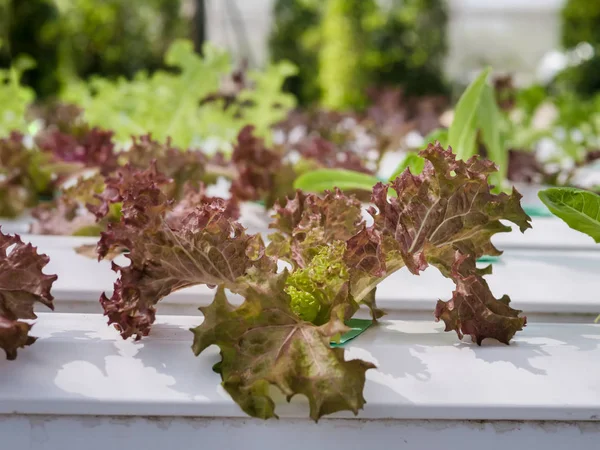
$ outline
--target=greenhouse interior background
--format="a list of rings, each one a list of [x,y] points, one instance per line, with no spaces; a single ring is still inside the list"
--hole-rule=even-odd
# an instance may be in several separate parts
[[[3,0],[0,4],[1,62],[5,67],[20,54],[30,55],[38,64],[25,78],[43,97],[55,94],[70,76],[88,77],[92,75],[131,76],[138,70],[153,70],[160,67],[164,53],[174,39],[187,38],[195,41],[197,50],[201,41],[206,40],[229,50],[237,61],[260,67],[271,61],[287,59],[307,70],[319,52],[325,51],[319,36],[325,26],[323,14],[327,2],[315,0],[156,0],[145,2],[130,2],[118,0]],[[550,82],[568,66],[582,64],[593,65],[597,43],[598,2],[594,0],[382,0],[351,1],[339,1],[341,8],[347,8],[355,22],[347,37],[361,43],[357,48],[372,84],[402,85],[411,70],[417,72],[424,70],[429,78],[420,78],[422,86],[412,86],[416,92],[447,91],[455,83],[463,84],[478,70],[487,65],[499,73],[511,74],[518,85]],[[584,77],[577,82],[593,85],[594,81]],[[319,78],[319,72],[312,72],[312,78]]]
[[[380,437],[386,448],[474,450],[600,448],[600,13],[600,0],[0,0],[0,450],[99,450],[138,447],[281,449],[374,447]]]

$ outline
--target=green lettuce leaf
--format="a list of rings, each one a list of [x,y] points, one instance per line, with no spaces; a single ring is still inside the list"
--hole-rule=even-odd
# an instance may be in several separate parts
[[[244,120],[254,126],[257,134],[262,137],[269,138],[271,127],[286,118],[288,112],[296,106],[296,98],[291,94],[283,91],[284,81],[290,77],[297,74],[298,70],[291,62],[283,61],[269,65],[264,71],[253,70],[247,75],[253,89],[242,90],[238,96],[237,101],[245,105],[242,111]]]
[[[29,124],[26,115],[28,109],[35,99],[35,92],[31,88],[21,85],[20,81],[24,72],[34,67],[35,65],[34,61],[28,57],[20,56],[14,63],[12,67],[7,69],[0,69],[0,138],[4,138],[12,132],[17,131],[22,133],[26,132]]]
[[[230,58],[227,53],[209,44],[204,45],[201,57],[196,53],[190,41],[178,40],[173,43],[166,54],[165,63],[172,69],[168,71],[159,70],[150,75],[139,71],[132,80],[122,78],[115,81],[99,77],[93,78],[87,83],[70,83],[62,94],[63,100],[79,105],[84,111],[84,119],[92,125],[114,130],[117,139],[122,142],[128,142],[131,136],[143,135],[151,132],[161,143],[172,137],[174,145],[184,148],[199,146],[208,140],[216,140],[221,146],[230,143],[245,125],[255,124],[261,137],[269,137],[271,126],[279,122],[295,104],[294,97],[282,91],[281,87],[286,78],[295,72],[295,68],[287,62],[269,66],[264,72],[252,72],[249,76],[252,82],[248,89],[242,89],[234,98],[234,104],[228,104],[223,100],[205,101],[220,90],[222,82],[232,71]]]
[[[349,297],[347,292],[349,276],[348,270],[343,260],[344,253],[346,249],[343,241],[338,240],[328,245],[319,246],[316,254],[308,263],[306,267],[296,270],[288,277],[285,290],[291,299],[291,310],[304,320],[320,325],[328,322],[333,308],[339,304],[345,304],[347,308],[343,316],[349,318],[358,310],[358,305]]]
[[[448,132],[448,143],[453,149],[459,159],[466,160],[475,155],[476,151],[476,141],[478,125],[477,120],[477,115],[482,96],[485,88],[487,79],[491,70],[488,68],[480,73],[478,77],[470,84],[461,96],[454,110],[454,118]]]
[[[341,169],[318,169],[303,174],[295,180],[294,187],[309,192],[314,192],[318,193],[335,188],[339,188],[345,190],[359,190],[370,191],[379,180],[375,176],[351,170]]]
[[[571,228],[586,234],[593,238],[596,243],[600,243],[600,196],[592,192],[576,188],[560,187],[562,188],[549,188],[538,193],[539,197],[552,213],[564,221]]]
[[[412,173],[417,175],[421,173],[423,169],[425,164],[425,160],[415,153],[411,153],[413,152],[407,154],[405,158],[400,163],[395,170],[390,178],[390,182],[396,178],[404,172],[408,167]]]

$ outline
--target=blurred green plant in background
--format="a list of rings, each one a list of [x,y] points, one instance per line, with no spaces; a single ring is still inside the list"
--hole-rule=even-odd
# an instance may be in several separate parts
[[[319,71],[318,80],[321,91],[321,103],[326,109],[340,110],[363,107],[366,99],[366,86],[368,82],[368,78],[365,55],[366,56],[369,37],[367,23],[373,16],[377,10],[375,0],[327,0],[321,26],[321,43],[319,53]]]
[[[164,63],[170,70],[158,70],[150,75],[145,71],[137,72],[132,79],[121,77],[115,80],[95,75],[86,82],[82,81],[72,82],[62,93],[62,100],[83,107],[85,120],[92,125],[113,130],[118,140],[125,142],[132,136],[150,133],[161,142],[171,137],[174,144],[185,148],[207,144],[206,139],[214,139],[222,145],[232,142],[244,125],[253,124],[256,134],[269,140],[271,127],[285,118],[297,102],[291,94],[281,92],[286,77],[296,74],[296,66],[284,61],[267,66],[264,70],[252,70],[248,72],[246,86],[240,87],[228,104],[221,99],[207,100],[214,94],[220,91],[223,81],[232,73],[233,65],[227,52],[206,43],[201,56],[194,52],[192,41],[178,40],[171,45],[166,54]]]
[[[270,56],[273,61],[288,60],[293,62],[298,68],[298,75],[289,78],[286,84],[286,89],[296,95],[301,103],[310,103],[318,100],[320,92],[316,75],[318,70],[319,24],[323,0],[276,0],[273,12],[274,16],[274,23],[269,42]]]
[[[387,2],[364,1],[316,0],[277,0],[274,10],[274,28],[269,42],[272,60],[288,59],[299,67],[299,74],[288,83],[287,88],[299,97],[301,103],[312,103],[322,99],[325,105],[339,109],[363,105],[366,86],[403,86],[408,95],[419,95],[447,93],[447,88],[443,74],[443,64],[447,48],[446,44],[447,12],[444,0],[391,0]]]
[[[20,56],[14,63],[10,69],[0,69],[0,138],[8,136],[10,132],[15,131],[23,133],[27,131],[28,123],[26,119],[27,110],[35,98],[35,93],[32,88],[22,85],[21,80],[24,72],[34,67],[35,64],[31,58],[24,56]]]
[[[301,104],[319,103],[328,108],[337,110],[360,109],[366,105],[366,91],[373,86],[402,86],[408,96],[444,93],[446,89],[442,67],[446,49],[445,41],[447,14],[444,0],[277,0],[274,6],[274,25],[270,40],[272,61],[289,60],[298,67],[298,74],[286,80],[286,88],[297,96]],[[143,2],[117,0],[0,0],[0,38],[5,43],[0,48],[0,67],[8,68],[18,55],[27,55],[35,61],[35,66],[21,74],[23,83],[35,90],[38,99],[56,97],[64,88],[73,93],[73,84],[98,76],[111,81],[139,77],[142,71],[150,75],[159,69],[166,69],[164,56],[171,44],[179,38],[189,38],[195,27],[188,6],[194,4],[185,0],[148,0]]]
[[[0,0],[0,38],[3,42],[0,46],[0,67],[8,68],[15,59],[22,55],[26,55],[35,61],[35,65],[29,65],[27,72],[21,74],[24,83],[32,87],[40,96],[44,97],[57,92],[60,86],[59,75],[57,71],[59,64],[59,54],[58,50],[59,40],[57,29],[59,25],[58,10],[53,0]]]
[[[178,37],[188,37],[190,24],[181,15],[181,0],[148,0],[141,2],[122,0],[0,0],[0,34],[5,44],[0,52],[0,63],[5,67],[10,64],[11,59],[21,54],[30,55],[36,62],[36,67],[24,74],[24,82],[34,88],[40,97],[56,94],[61,84],[65,84],[75,77],[85,78],[96,73],[108,77],[126,76],[131,77],[141,69],[152,71],[162,67],[163,56],[170,44]]]
[[[59,31],[61,35],[61,64],[72,66],[73,73],[83,77],[95,74],[110,76],[124,75],[130,77],[142,69],[151,71],[161,67],[164,53],[175,38],[187,36],[187,26],[180,16],[181,0],[147,0],[143,2],[137,2],[118,0],[55,0],[61,16]]]
[[[378,21],[372,32],[369,48],[371,52],[368,56],[374,84],[395,85],[402,85],[410,95],[440,94],[448,92],[443,73],[443,65],[447,50],[446,35],[448,16],[445,0],[390,0],[387,8],[380,9]]]
[[[559,82],[568,85],[565,87],[574,89],[584,97],[600,90],[600,0],[568,0],[562,12],[562,44],[567,49],[572,49],[583,43],[589,43],[594,54],[577,65],[566,69],[559,77]]]

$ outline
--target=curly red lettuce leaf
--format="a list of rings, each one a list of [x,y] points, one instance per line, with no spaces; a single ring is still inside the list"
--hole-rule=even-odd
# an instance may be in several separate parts
[[[58,198],[49,203],[40,204],[32,210],[32,215],[36,220],[32,223],[30,232],[34,234],[53,235],[98,236],[103,229],[103,225],[99,223],[95,215],[87,209],[86,204],[98,203],[96,196],[103,192],[105,185],[103,176],[97,174],[91,177],[78,179],[75,185],[63,190]]]
[[[0,139],[0,217],[15,217],[21,214],[28,208],[37,204],[39,192],[46,190],[50,178],[41,174],[36,178],[35,168],[39,159],[35,151],[27,148],[24,143],[24,136],[14,131],[8,138]]]
[[[82,108],[74,104],[58,102],[49,102],[41,105],[37,104],[30,107],[30,113],[34,119],[42,119],[45,129],[39,133],[42,135],[47,131],[53,131],[57,130],[63,133],[75,135],[79,135],[89,129],[89,125],[84,120]]]
[[[297,140],[303,140],[317,137],[332,143],[341,151],[351,151],[364,158],[370,150],[378,150],[376,139],[361,123],[363,119],[360,115],[352,112],[342,112],[322,110],[317,110],[305,111],[292,111],[285,120],[276,127],[283,135],[283,140],[286,146],[294,146]]]
[[[34,337],[29,336],[31,325],[18,319],[33,319],[37,317],[33,311],[34,303],[39,302],[51,309],[54,309],[52,296],[50,292],[53,283],[58,276],[45,274],[41,271],[47,264],[49,260],[48,256],[38,254],[35,247],[30,244],[25,244],[18,235],[9,235],[3,234],[0,229],[0,346],[5,352],[8,360],[16,359],[18,349],[32,344],[36,341]]]
[[[128,248],[129,266],[123,267],[113,264],[113,269],[121,275],[115,284],[111,299],[102,294],[101,302],[110,323],[115,324],[124,338],[135,335],[137,339],[147,334],[155,317],[155,306],[159,300],[176,290],[197,284],[224,285],[234,291],[240,289],[235,280],[244,275],[252,267],[260,267],[263,272],[275,271],[276,263],[264,256],[264,245],[260,237],[247,235],[242,226],[231,220],[227,203],[221,199],[200,206],[178,220],[170,219],[171,204],[157,182],[133,183],[130,188],[122,193],[121,221],[117,223],[109,223],[106,232],[102,233],[98,246],[99,257],[104,258],[116,248]]]
[[[401,89],[377,88],[369,90],[370,105],[365,114],[347,113],[320,110],[312,111],[294,111],[289,114],[287,119],[278,125],[277,129],[281,134],[284,147],[288,152],[296,151],[306,160],[296,166],[340,168],[372,174],[380,164],[385,153],[389,151],[397,151],[404,143],[406,135],[415,129],[425,136],[440,126],[439,118],[447,105],[447,98],[430,96],[431,97],[406,98]]]
[[[240,217],[239,201],[234,197],[226,200],[221,198],[207,195],[204,183],[195,181],[188,181],[179,188],[173,187],[177,182],[167,176],[157,168],[159,163],[155,160],[151,160],[147,169],[143,170],[128,163],[126,166],[117,171],[116,175],[105,179],[105,187],[101,193],[94,195],[93,201],[88,201],[86,205],[88,210],[95,214],[99,221],[108,217],[111,223],[119,220],[122,201],[127,198],[131,201],[137,198],[140,192],[144,191],[151,186],[159,186],[170,205],[166,215],[167,222],[174,227],[198,208],[210,204],[221,206],[226,217],[236,220]],[[179,197],[173,197],[174,190],[183,190]],[[119,214],[115,217],[114,210],[117,205]]]
[[[332,192],[327,192],[322,196],[297,191],[295,197],[289,200],[283,205],[276,205],[274,209],[274,220],[269,227],[278,231],[270,236],[269,252],[274,255],[291,263],[298,267],[304,267],[315,255],[320,245],[332,244],[338,241],[346,242],[359,231],[363,221],[360,202],[354,198],[345,195],[338,189]]]
[[[303,139],[293,145],[288,145],[290,150],[295,150],[305,161],[296,163],[296,169],[302,168],[304,170],[320,168],[335,168],[351,170],[362,173],[373,174],[374,172],[373,168],[369,166],[369,161],[365,159],[366,155],[360,155],[356,152],[346,149],[339,148],[333,143],[319,136],[314,136]]]
[[[118,170],[115,174],[104,179],[104,187],[101,192],[95,192],[92,198],[85,203],[88,210],[95,215],[98,221],[102,220],[109,215],[114,205],[122,203],[125,198],[132,199],[145,192],[150,187],[162,187],[168,184],[171,180],[158,171],[155,162],[151,162],[144,170],[140,169],[128,164]],[[162,196],[167,198],[163,191]]]
[[[186,183],[198,187],[201,181],[205,181],[207,158],[201,151],[183,150],[172,145],[170,139],[163,143],[152,139],[150,134],[134,138],[132,147],[126,152],[121,153],[120,159],[133,167],[140,169],[145,169],[154,163],[158,172],[173,181],[167,188],[167,196],[178,200],[184,196]]]
[[[171,181],[158,172],[152,163],[146,170],[140,170],[127,165],[119,169],[114,175],[106,177],[98,173],[86,178],[80,177],[74,185],[63,190],[56,200],[50,203],[40,205],[31,212],[36,221],[32,224],[31,232],[36,234],[90,236],[99,236],[106,228],[107,223],[119,221],[121,205],[124,195],[136,195],[137,189],[141,189],[149,183],[155,183],[162,186]]]
[[[147,334],[155,318],[156,304],[168,294],[182,288],[199,284],[219,287],[215,302],[204,310],[206,320],[195,332],[194,352],[201,353],[208,345],[217,344],[222,350],[221,374],[225,388],[246,412],[254,416],[266,418],[274,416],[274,403],[268,392],[269,383],[277,386],[290,398],[296,394],[307,395],[311,408],[311,417],[316,420],[323,415],[342,410],[358,411],[364,404],[363,391],[366,370],[373,366],[363,361],[344,361],[343,350],[330,348],[329,342],[347,330],[342,321],[356,310],[348,289],[348,275],[340,259],[345,247],[323,247],[306,268],[288,276],[286,272],[277,276],[277,262],[266,255],[264,245],[259,235],[247,235],[241,226],[230,219],[225,202],[221,198],[195,209],[184,217],[169,221],[170,203],[157,183],[136,184],[135,192],[123,191],[121,222],[109,224],[97,247],[101,258],[116,247],[128,248],[129,266],[112,266],[120,274],[110,298],[103,294],[100,300],[110,323],[116,325],[124,339],[133,336],[137,339]],[[321,303],[312,323],[299,317],[294,300],[305,293]],[[246,301],[238,310],[228,304],[224,295],[225,288],[244,296]],[[260,349],[253,344],[262,339],[264,346]]]
[[[321,323],[332,303],[333,294],[339,291],[339,281],[348,282],[354,269],[348,265],[347,254],[347,245],[365,226],[361,211],[361,203],[355,198],[344,194],[337,188],[334,192],[327,191],[321,196],[298,191],[295,198],[287,201],[285,205],[277,205],[275,209],[274,220],[270,227],[278,231],[270,235],[267,253],[292,264],[295,270],[290,277],[291,286],[287,288],[294,301],[295,312],[306,319]],[[361,300],[368,306],[375,320],[384,314],[376,307],[374,291]],[[358,307],[353,294],[349,293],[344,300],[348,313],[347,318],[351,317]],[[298,278],[302,283],[293,282]]]
[[[118,155],[115,150],[115,145],[113,141],[113,132],[96,128],[89,129],[85,128],[74,134],[68,134],[58,130],[54,130],[41,134],[37,140],[40,147],[43,151],[49,153],[57,160],[69,163],[78,163],[87,168],[96,168],[104,175],[108,175],[118,168]]]
[[[31,231],[37,234],[91,236],[98,236],[105,230],[108,223],[119,222],[121,215],[121,205],[125,197],[134,198],[142,191],[152,185],[159,186],[168,201],[174,205],[167,215],[167,221],[172,224],[181,221],[199,206],[219,202],[223,204],[225,213],[228,217],[235,219],[239,218],[239,205],[234,197],[228,201],[208,196],[202,183],[189,183],[184,185],[182,197],[177,201],[171,198],[174,181],[158,171],[156,161],[151,161],[145,171],[128,164],[118,169],[112,176],[104,177],[99,174],[86,178],[80,178],[75,185],[64,190],[56,200],[48,204],[40,205],[33,210],[33,216],[37,219],[32,226]],[[89,246],[80,250],[85,254],[95,253]],[[121,252],[111,252],[115,256]]]
[[[444,150],[439,144],[431,145],[419,154],[427,161],[422,174],[415,176],[407,170],[390,184],[398,196],[388,198],[389,185],[378,184],[374,187],[372,201],[376,207],[369,210],[375,222],[371,227],[365,227],[349,241],[347,258],[349,266],[355,269],[351,278],[351,291],[358,301],[365,296],[386,276],[405,266],[413,273],[417,274],[432,264],[446,276],[451,274],[455,251],[478,258],[484,255],[501,255],[500,251],[493,246],[490,239],[495,234],[512,230],[508,226],[501,224],[501,219],[515,223],[523,231],[531,227],[530,219],[520,206],[521,195],[515,190],[510,194],[493,194],[487,180],[489,175],[497,169],[492,162],[475,157],[466,162],[457,160],[451,150]]]
[[[302,172],[316,168],[338,168],[352,170],[365,173],[373,173],[381,156],[381,149],[388,144],[380,142],[376,127],[357,114],[318,110],[310,112],[292,112],[285,121],[279,124],[277,128],[281,135],[281,143],[287,156],[291,156],[295,153],[302,158],[294,166],[296,170]]]
[[[446,326],[445,331],[454,330],[461,340],[465,334],[471,336],[472,340],[480,346],[484,338],[493,338],[507,345],[517,331],[523,330],[527,323],[527,318],[519,316],[521,311],[509,307],[510,299],[506,295],[499,299],[494,298],[486,282],[475,270],[475,261],[473,256],[466,256],[457,252],[451,275],[456,284],[452,299],[446,302],[439,300],[435,310],[436,321],[443,320]]]
[[[334,313],[328,322],[319,326],[303,320],[295,314],[290,306],[291,300],[285,291],[287,272],[277,276],[272,276],[248,287],[245,292],[245,301],[238,309],[228,302],[223,288],[219,287],[214,301],[210,306],[201,308],[205,318],[200,326],[192,330],[194,334],[193,350],[197,356],[211,345],[217,345],[221,351],[220,373],[223,387],[248,415],[264,419],[276,417],[275,403],[270,394],[270,386],[276,386],[289,400],[299,393],[308,399],[311,418],[316,421],[324,415],[347,409],[357,414],[366,402],[363,396],[366,371],[375,367],[370,363],[360,360],[345,361],[343,348],[330,348],[330,341],[349,330]]]
[[[195,211],[196,209],[205,205],[216,204],[222,207],[224,216],[233,220],[238,220],[240,216],[240,205],[238,200],[235,196],[227,199],[207,195],[206,187],[202,182],[198,185],[192,184],[185,184],[182,198],[178,201],[174,203],[172,208],[167,214],[166,220],[171,226],[175,227],[187,216]]]
[[[240,132],[231,159],[238,174],[232,182],[231,193],[241,201],[263,201],[268,208],[278,201],[293,195],[293,182],[296,176],[291,165],[284,163],[280,152],[266,147],[264,140],[255,136],[253,126],[246,126]]]
[[[443,96],[429,96],[407,97],[401,88],[394,88],[384,87],[370,89],[368,93],[372,105],[367,110],[367,118],[376,128],[372,131],[379,135],[380,139],[386,139],[392,144],[396,143],[411,130],[416,130],[424,137],[434,130],[440,127],[440,117],[448,105],[448,99]]]
[[[139,338],[147,334],[155,318],[156,304],[168,294],[182,288],[199,284],[220,287],[215,302],[204,310],[207,319],[197,330],[194,350],[198,353],[214,343],[225,349],[234,349],[224,357],[220,367],[224,387],[246,412],[252,415],[265,418],[274,416],[274,404],[268,393],[269,384],[277,385],[289,398],[296,394],[307,395],[311,408],[311,417],[316,420],[323,415],[342,410],[358,411],[364,404],[363,391],[366,370],[373,365],[362,361],[344,361],[343,350],[330,348],[329,342],[347,330],[342,321],[354,312],[356,307],[348,291],[348,274],[340,259],[345,249],[343,245],[322,247],[306,268],[288,276],[286,272],[278,276],[276,261],[265,254],[265,248],[259,235],[247,235],[241,226],[230,219],[225,202],[221,198],[195,209],[183,218],[169,220],[171,205],[158,183],[134,183],[130,190],[121,190],[122,214],[120,222],[109,224],[97,247],[101,258],[116,247],[128,249],[129,266],[112,265],[119,275],[110,299],[104,294],[100,300],[110,323],[116,325],[124,338]],[[295,300],[301,295],[312,295],[320,308],[310,322],[300,318]],[[225,299],[224,288],[243,295],[247,301],[235,312]],[[247,338],[266,339],[261,354],[247,353],[255,347]],[[236,318],[218,315],[226,311],[232,312]],[[265,366],[264,362],[273,362],[275,369]]]

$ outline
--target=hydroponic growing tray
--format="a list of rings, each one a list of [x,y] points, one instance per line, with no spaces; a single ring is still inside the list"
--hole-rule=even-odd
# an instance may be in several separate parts
[[[335,414],[318,428],[306,418],[307,404],[299,397],[289,404],[279,395],[276,410],[282,422],[248,419],[220,386],[220,377],[209,369],[218,360],[217,349],[193,358],[189,328],[202,322],[202,317],[160,317],[150,336],[141,342],[123,341],[114,329],[108,328],[102,315],[41,313],[33,331],[40,337],[35,346],[21,351],[16,362],[0,361],[0,431],[5,448],[55,449],[60,442],[65,450],[85,447],[89,449],[113,448],[127,435],[139,436],[139,444],[155,449],[158,442],[174,444],[179,448],[189,445],[217,448],[276,448],[286,440],[286,448],[301,449],[312,443],[318,448],[352,448],[367,439],[397,448],[415,449],[430,448],[433,429],[437,440],[446,438],[466,449],[484,448],[501,449],[500,444],[515,442],[515,447],[548,448],[596,449],[600,433],[600,326],[577,324],[531,324],[507,346],[488,339],[482,347],[458,341],[453,333],[444,333],[441,325],[416,321],[386,321],[347,344],[346,359],[362,358],[377,364],[378,368],[367,372],[366,405],[357,420],[340,420],[354,417],[349,413]],[[365,435],[352,444],[347,436],[356,436],[356,429]]]
[[[531,320],[556,321],[575,321],[590,322],[600,311],[600,276],[600,253],[586,250],[569,251],[524,249],[520,250],[509,248],[500,258],[492,260],[493,275],[486,277],[494,294],[498,295],[509,294],[516,308],[522,309]],[[73,248],[79,245],[96,243],[94,238],[54,237],[26,235],[22,238],[38,246],[39,251],[50,255],[50,262],[44,272],[59,274],[53,288],[56,310],[64,312],[102,312],[98,300],[102,292],[111,292],[116,275],[110,268],[110,261],[98,261],[75,253]],[[455,285],[443,276],[432,266],[416,278],[405,269],[395,273],[379,286],[377,293],[378,304],[393,317],[406,318],[431,319],[436,300],[450,298]],[[200,314],[197,307],[207,305],[213,300],[214,291],[203,285],[180,290],[170,295],[158,305],[158,314]],[[120,256],[119,263],[126,263],[126,258]]]

